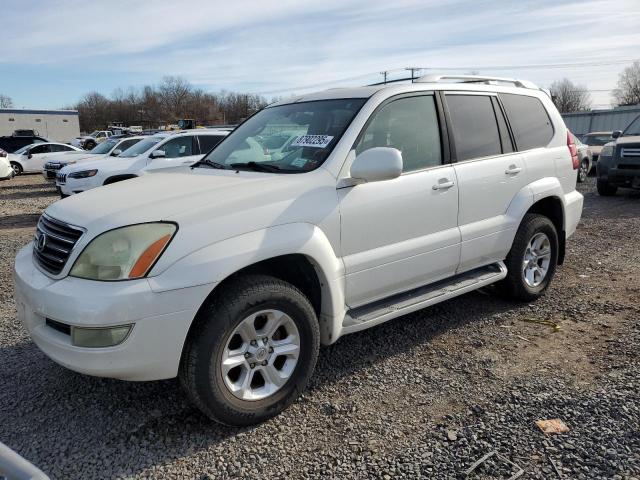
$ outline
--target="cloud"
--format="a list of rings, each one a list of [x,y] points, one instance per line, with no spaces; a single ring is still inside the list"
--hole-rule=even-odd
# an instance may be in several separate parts
[[[330,87],[336,79],[354,85],[381,80],[380,70],[396,70],[395,75],[402,74],[402,67],[470,67],[483,73],[512,74],[509,70],[482,72],[482,66],[575,63],[602,59],[634,58],[640,45],[640,5],[636,0],[593,0],[588,2],[517,2],[397,0],[393,2],[375,2],[370,0],[323,0],[322,2],[283,0],[213,2],[192,0],[190,2],[155,0],[153,2],[82,2],[78,0],[41,3],[15,2],[2,10],[8,13],[3,23],[3,36],[13,41],[0,44],[0,62],[13,65],[36,64],[45,67],[66,67],[72,73],[79,65],[96,75],[116,75],[126,87],[128,76],[158,81],[164,75],[181,75],[207,89],[235,89],[255,92],[285,92],[322,84]],[[619,66],[575,69],[540,69],[517,71],[516,74],[547,85],[559,77],[567,76],[592,88],[614,88]]]

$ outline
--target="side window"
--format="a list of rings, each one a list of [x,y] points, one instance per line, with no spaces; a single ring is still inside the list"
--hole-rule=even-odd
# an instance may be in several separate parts
[[[175,138],[167,142],[158,149],[164,150],[167,158],[176,158],[194,155],[193,150],[193,136],[185,136],[181,137]]]
[[[503,112],[497,98],[494,97],[493,100],[494,111],[495,111],[499,129],[503,153],[509,153],[514,151],[514,148],[512,142]]]
[[[554,131],[549,117],[541,101],[535,97],[513,94],[500,94],[500,98],[503,104],[513,132],[518,150],[522,151],[538,147],[545,147],[549,142],[553,136]]]
[[[105,138],[105,134],[104,132],[100,132],[96,135],[96,139],[98,139]]]
[[[49,153],[52,151],[50,147],[50,145],[39,145],[30,149],[29,152],[31,154],[38,154]]]
[[[460,161],[475,158],[501,154],[502,152],[500,136],[495,112],[492,104],[491,97],[480,95],[446,95],[446,100],[451,120],[456,151],[457,160]]]
[[[396,148],[402,152],[403,162],[403,173],[441,165],[442,161],[442,151],[439,126],[434,96],[427,95],[401,98],[388,103],[376,112],[363,132],[355,147],[357,154],[374,147],[391,147]]]
[[[225,136],[213,135],[199,135],[198,138],[200,146],[200,153],[205,154],[212,150]]]
[[[116,149],[123,151],[123,152],[135,144],[140,140],[138,139],[130,139],[132,140],[127,140],[123,141],[118,145]]]
[[[73,150],[69,147],[64,145],[50,145],[51,152],[62,152],[69,151]]]

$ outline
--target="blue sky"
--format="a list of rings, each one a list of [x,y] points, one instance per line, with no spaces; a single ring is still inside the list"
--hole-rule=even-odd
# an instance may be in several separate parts
[[[635,58],[640,58],[640,0],[547,1],[508,1],[342,0],[302,1],[295,0],[171,1],[158,0],[130,2],[45,1],[3,0],[0,51],[0,93],[10,96],[18,108],[57,108],[75,103],[87,92],[98,91],[108,96],[116,88],[158,83],[164,75],[179,75],[207,91],[231,90],[265,94],[267,98],[335,86],[358,85],[382,80],[378,72],[389,69],[391,78],[404,74],[403,67],[462,68],[488,74],[526,78],[545,86],[565,76],[589,89],[595,106],[607,106],[619,72]],[[523,66],[574,63],[600,64],[588,66],[488,69],[493,66]]]

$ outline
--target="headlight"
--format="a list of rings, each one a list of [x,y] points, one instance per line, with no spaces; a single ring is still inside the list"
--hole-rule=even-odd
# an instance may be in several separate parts
[[[172,223],[158,223],[141,224],[120,228],[106,232],[93,239],[85,248],[76,261],[70,273],[71,276],[95,280],[103,280],[107,281],[132,279],[145,277],[167,246],[177,230],[177,226]]]
[[[98,171],[97,169],[92,169],[94,170],[88,170],[70,173],[67,178],[73,178],[78,179],[92,177],[96,175]]]
[[[602,147],[602,149],[600,155],[602,157],[608,157],[613,156],[614,148],[613,146],[609,145]]]

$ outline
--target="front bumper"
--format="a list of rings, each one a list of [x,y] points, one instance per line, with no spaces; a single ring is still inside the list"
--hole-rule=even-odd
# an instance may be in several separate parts
[[[634,168],[622,168],[618,166],[612,168],[604,169],[598,168],[598,178],[607,182],[609,185],[619,187],[640,189],[640,165],[629,165]]]
[[[32,245],[28,244],[17,254],[14,271],[15,294],[18,317],[38,347],[54,361],[72,370],[89,375],[116,378],[124,380],[152,380],[172,378],[177,375],[180,358],[187,333],[199,307],[213,288],[212,284],[166,291],[159,293],[152,290],[147,279],[117,282],[102,282],[68,277],[58,280],[53,279],[42,273],[35,265],[32,258]],[[70,336],[46,325],[46,318],[65,324],[86,327],[111,326],[133,323],[133,329],[123,343],[114,347],[98,348],[85,348],[72,345]]]
[[[63,183],[56,179],[56,185],[60,190],[61,193],[68,196],[86,191],[96,187],[95,183],[92,178],[80,179],[75,179],[67,177]]]

